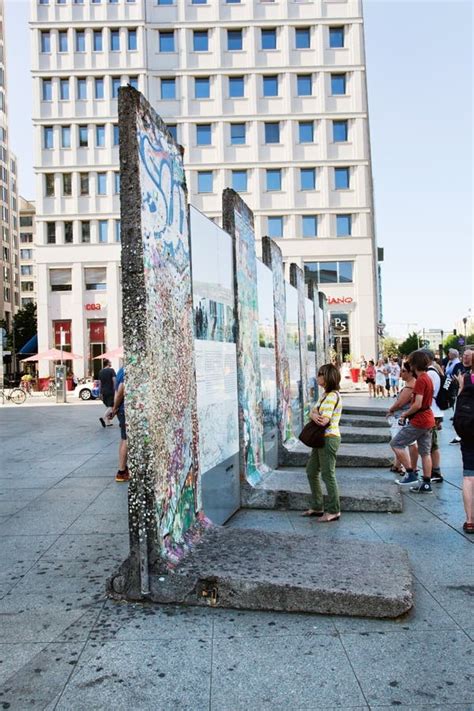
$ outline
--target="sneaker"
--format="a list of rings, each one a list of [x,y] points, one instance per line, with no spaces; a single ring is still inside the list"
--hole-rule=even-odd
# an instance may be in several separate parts
[[[418,486],[415,486],[410,488],[410,492],[421,494],[432,494],[433,492],[431,485],[427,482],[425,481],[421,481]]]
[[[99,416],[99,420],[103,428],[104,427],[105,429],[106,425],[104,418],[100,417]]]
[[[117,471],[117,473],[115,477],[115,481],[118,482],[128,482],[130,478],[129,471],[127,467],[124,471]]]
[[[434,483],[441,483],[445,480],[444,479],[441,473],[432,473],[431,478],[431,482]]]
[[[406,485],[415,484],[413,483],[418,483],[418,478],[416,474],[412,472],[407,472],[403,478],[399,480],[396,479],[395,482],[401,486]]]
[[[453,440],[451,440],[449,444],[459,444],[461,440],[462,439],[458,437],[454,437]]]

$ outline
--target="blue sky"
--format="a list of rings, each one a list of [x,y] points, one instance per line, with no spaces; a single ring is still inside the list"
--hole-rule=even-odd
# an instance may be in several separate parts
[[[367,0],[364,5],[367,68],[378,245],[384,247],[383,282],[384,320],[391,334],[402,335],[409,329],[442,328],[448,332],[473,304],[472,197],[472,65],[472,5],[470,1]],[[28,18],[30,4],[25,0],[6,0],[9,118],[12,147],[19,157],[20,191],[27,198],[34,198],[32,115]]]

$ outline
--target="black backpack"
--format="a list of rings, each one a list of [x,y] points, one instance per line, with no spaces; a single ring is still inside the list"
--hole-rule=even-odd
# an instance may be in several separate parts
[[[453,421],[454,429],[462,441],[474,444],[474,384],[472,383],[470,375],[465,375],[463,391],[458,396],[456,403],[456,407]]]
[[[452,405],[453,396],[455,392],[453,394],[453,379],[450,377],[440,373],[435,367],[429,367],[428,370],[434,371],[440,377],[440,387],[437,395],[435,398],[435,402],[440,410],[448,410]],[[454,380],[456,387],[458,382]]]

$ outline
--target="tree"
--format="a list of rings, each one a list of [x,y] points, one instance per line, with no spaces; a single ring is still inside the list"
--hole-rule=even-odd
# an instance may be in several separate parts
[[[13,328],[15,339],[15,347],[17,351],[26,344],[28,340],[34,336],[37,332],[37,308],[35,303],[29,303],[23,308],[19,310],[13,318]],[[14,340],[11,333],[10,335],[10,341]]]
[[[409,334],[407,338],[398,346],[398,350],[400,354],[404,355],[408,355],[419,348],[419,338],[417,332],[412,332],[414,333]]]
[[[443,343],[443,351],[447,354],[449,349],[452,348],[459,350],[461,350],[465,345],[474,343],[474,334],[468,334],[466,339],[462,333],[457,335],[451,335],[446,338]],[[459,343],[459,339],[462,339],[463,343],[461,344]]]
[[[398,356],[399,352],[399,346],[397,340],[389,336],[382,338],[381,347],[383,357],[387,357]]]

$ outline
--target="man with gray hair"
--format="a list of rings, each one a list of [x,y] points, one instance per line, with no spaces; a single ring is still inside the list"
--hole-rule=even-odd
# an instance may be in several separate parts
[[[445,375],[452,377],[458,375],[461,369],[461,362],[459,358],[459,351],[451,347],[448,351],[448,360],[445,365]]]
[[[473,351],[467,347],[463,352],[462,357],[462,361],[459,370],[456,375],[459,380],[459,376],[463,377],[472,373],[472,359]],[[450,442],[450,444],[458,444],[461,442],[461,438],[456,435]]]

